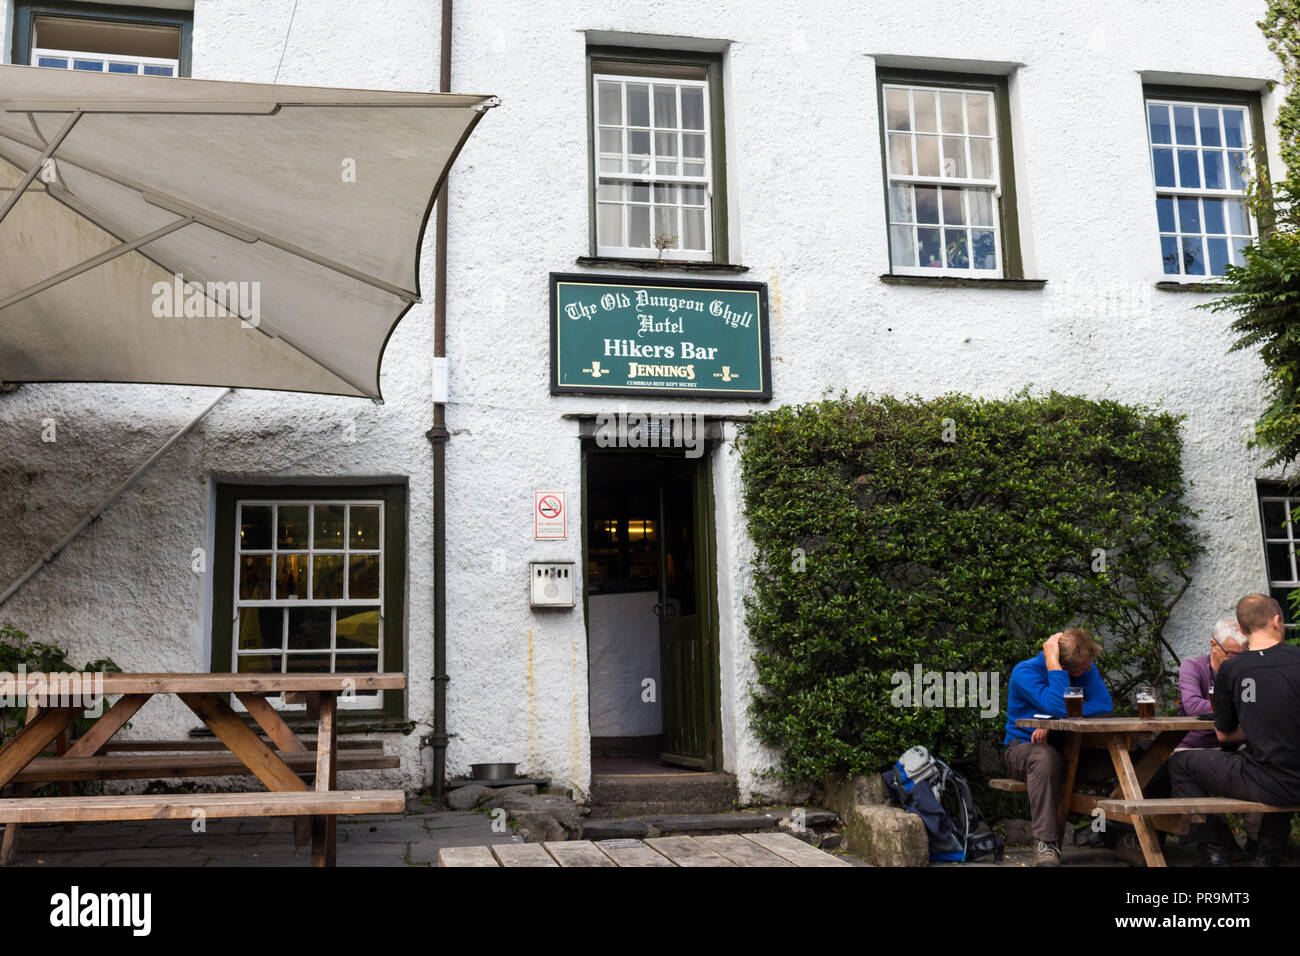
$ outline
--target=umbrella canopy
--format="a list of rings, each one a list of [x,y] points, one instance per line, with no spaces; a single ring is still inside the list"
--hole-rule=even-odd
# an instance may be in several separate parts
[[[0,382],[136,382],[264,388],[378,398],[381,353],[397,321],[419,297],[418,265],[422,236],[434,198],[455,157],[494,97],[282,86],[77,72],[0,65]]]

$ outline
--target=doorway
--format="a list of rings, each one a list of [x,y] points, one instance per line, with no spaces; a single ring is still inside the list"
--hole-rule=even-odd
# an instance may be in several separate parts
[[[708,455],[693,459],[678,455],[591,449],[584,458],[585,600],[588,639],[590,723],[594,773],[662,773],[715,770],[720,763],[717,729],[717,671],[711,567],[713,547],[709,518],[710,497]]]

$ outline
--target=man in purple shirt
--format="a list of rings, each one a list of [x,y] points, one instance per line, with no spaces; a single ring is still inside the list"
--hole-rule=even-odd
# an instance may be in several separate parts
[[[1193,716],[1212,714],[1209,693],[1221,664],[1246,650],[1249,641],[1241,632],[1234,617],[1228,617],[1217,621],[1212,632],[1210,654],[1185,660],[1179,669],[1180,715]],[[1206,729],[1189,732],[1183,739],[1177,749],[1217,748],[1221,746],[1213,726]]]

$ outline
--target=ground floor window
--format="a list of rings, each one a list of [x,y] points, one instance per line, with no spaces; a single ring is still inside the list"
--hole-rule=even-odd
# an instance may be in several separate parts
[[[399,672],[403,670],[402,640],[404,612],[406,487],[402,486],[239,486],[218,485],[214,586],[213,671],[265,674]],[[400,717],[400,695],[391,692],[359,694],[344,707],[388,713],[395,697]]]
[[[1259,496],[1270,595],[1281,604],[1288,638],[1296,634],[1297,620],[1291,609],[1288,599],[1291,592],[1300,586],[1300,557],[1296,553],[1300,538],[1300,495],[1290,492],[1287,486],[1260,483]]]

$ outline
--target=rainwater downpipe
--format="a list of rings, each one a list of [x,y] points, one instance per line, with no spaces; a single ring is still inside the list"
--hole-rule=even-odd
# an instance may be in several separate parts
[[[433,750],[431,792],[433,800],[442,800],[446,771],[447,728],[446,699],[449,676],[446,672],[446,541],[445,525],[446,445],[449,438],[445,404],[434,394],[433,423],[427,434],[433,450],[434,564],[434,712],[433,733],[426,740]],[[436,230],[434,312],[434,377],[446,373],[446,317],[448,209],[448,174],[436,198]],[[452,0],[442,0],[441,7],[439,92],[446,93],[451,91],[452,21]]]
[[[220,402],[234,390],[226,388],[189,422],[176,432],[90,512],[56,544],[36,561],[15,581],[0,594],[1,607],[45,566],[55,560],[62,551],[87,527],[101,515],[172,447],[186,435]]]

